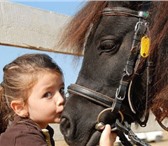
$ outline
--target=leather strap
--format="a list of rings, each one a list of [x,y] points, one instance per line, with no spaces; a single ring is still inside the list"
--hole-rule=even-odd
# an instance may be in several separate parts
[[[115,100],[111,97],[107,96],[95,91],[90,89],[77,84],[70,84],[72,85],[68,86],[68,92],[73,93],[71,94],[76,94],[86,98],[96,103],[98,103],[98,104],[108,108],[112,106],[112,104],[114,101]]]

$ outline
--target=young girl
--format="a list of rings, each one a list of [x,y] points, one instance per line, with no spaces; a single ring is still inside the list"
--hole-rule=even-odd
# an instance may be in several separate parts
[[[3,80],[1,84],[0,90],[1,106],[1,118],[6,121],[0,125],[4,127],[12,120],[12,123],[0,137],[0,146],[49,146],[54,145],[54,141],[52,138],[53,132],[52,128],[47,125],[50,123],[59,123],[61,114],[63,110],[64,102],[64,89],[63,74],[61,70],[57,64],[48,56],[44,54],[28,54],[17,58],[12,62],[5,66],[3,70],[4,74]],[[5,128],[0,130],[5,130]]]
[[[60,68],[48,55],[42,54],[27,54],[19,57],[4,67],[4,75],[2,83],[0,85],[0,132],[6,131],[0,135],[0,146],[54,146],[53,133],[53,129],[47,124],[52,123],[59,123],[61,114],[63,110],[64,104],[64,87],[63,74]],[[114,138],[112,138],[110,126],[107,125],[104,130],[102,136],[100,140],[100,146],[110,146],[114,143]]]

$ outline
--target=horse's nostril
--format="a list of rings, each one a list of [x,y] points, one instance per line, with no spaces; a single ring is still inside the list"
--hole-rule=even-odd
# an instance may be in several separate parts
[[[71,135],[70,130],[71,129],[71,125],[69,120],[67,118],[63,117],[61,120],[60,127],[61,131],[65,137],[66,136],[68,139]]]

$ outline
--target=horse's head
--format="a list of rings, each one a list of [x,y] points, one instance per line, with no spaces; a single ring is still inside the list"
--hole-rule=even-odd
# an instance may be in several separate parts
[[[147,13],[139,12],[145,10],[148,6],[148,2],[91,2],[75,17],[76,24],[76,28],[74,27],[67,36],[71,36],[75,40],[75,35],[85,27],[87,28],[81,33],[76,46],[80,47],[84,43],[84,56],[83,63],[76,84],[69,86],[70,95],[65,106],[65,109],[62,116],[61,129],[67,143],[72,146],[96,145],[98,142],[100,134],[97,130],[99,128],[98,124],[96,130],[95,125],[100,122],[111,124],[114,131],[115,129],[116,118],[119,122],[127,121],[128,123],[136,122],[141,123],[140,120],[147,108],[145,104],[146,102],[146,75],[140,75],[147,69],[144,69],[145,59],[141,65],[139,63],[139,43],[142,36],[147,31],[146,14]],[[86,43],[81,39],[84,35],[85,34]],[[136,88],[132,88],[135,83],[136,80]],[[79,24],[78,19],[81,19]],[[135,69],[139,67],[139,70]]]

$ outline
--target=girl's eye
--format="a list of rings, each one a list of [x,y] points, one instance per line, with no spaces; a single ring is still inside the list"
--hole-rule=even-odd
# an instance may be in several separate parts
[[[44,94],[43,97],[44,98],[48,98],[52,97],[52,93],[50,92],[48,92]]]
[[[65,93],[64,88],[65,87],[62,87],[59,92],[60,92],[60,94],[64,96]]]

